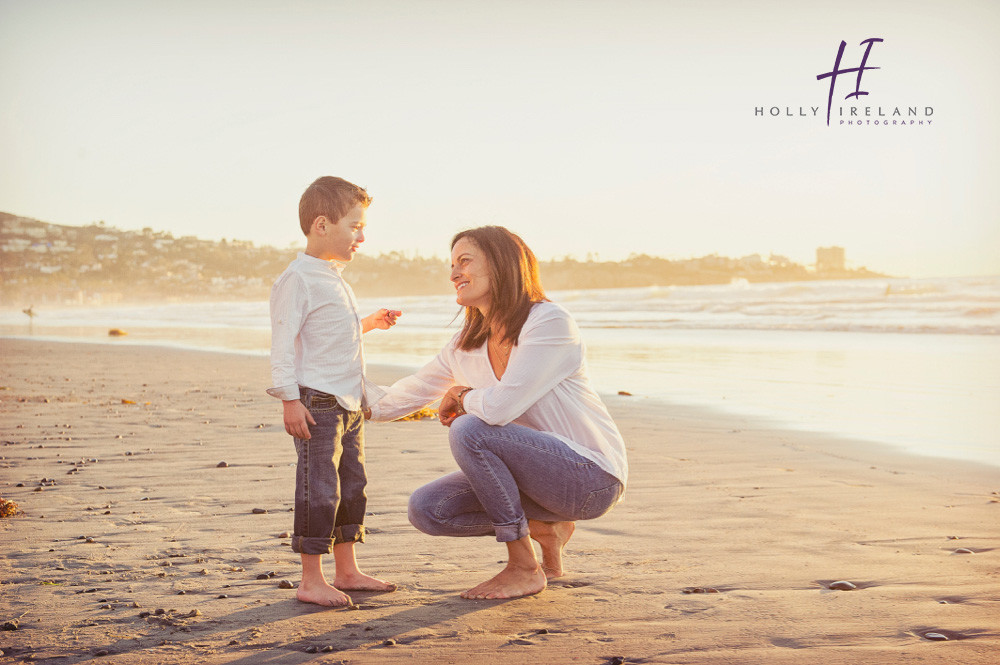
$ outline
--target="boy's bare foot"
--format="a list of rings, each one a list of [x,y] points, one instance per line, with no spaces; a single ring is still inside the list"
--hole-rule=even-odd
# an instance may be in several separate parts
[[[338,589],[324,582],[320,584],[310,584],[300,583],[295,597],[301,602],[312,603],[329,607],[340,607],[352,605],[352,600],[349,596]]]
[[[537,520],[528,520],[530,538],[539,543],[542,551],[542,561],[541,565],[548,579],[554,579],[564,575],[562,560],[563,549],[575,531],[575,523],[570,521],[550,522],[545,522]]]
[[[337,588],[349,591],[391,592],[397,590],[397,585],[386,581],[363,574],[359,572],[337,575],[334,583]]]
[[[532,569],[517,567],[508,563],[507,567],[497,575],[489,580],[461,594],[461,597],[468,599],[501,599],[514,598],[536,594],[544,590],[547,584],[545,573],[539,565]]]

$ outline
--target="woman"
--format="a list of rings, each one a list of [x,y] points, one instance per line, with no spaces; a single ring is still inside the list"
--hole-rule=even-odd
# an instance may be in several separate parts
[[[562,575],[562,550],[574,531],[574,520],[595,518],[609,511],[621,498],[627,477],[627,461],[622,437],[587,377],[584,348],[574,321],[565,310],[545,299],[534,255],[518,236],[501,227],[489,226],[461,232],[452,240],[452,277],[458,304],[465,307],[465,324],[434,360],[413,375],[397,382],[372,407],[372,420],[391,420],[420,409],[440,398],[439,419],[449,430],[452,451],[461,471],[449,474],[416,490],[409,500],[409,519],[416,528],[431,535],[470,536],[493,535],[508,548],[508,564],[497,576],[461,594],[466,598],[512,598],[541,592],[549,579]],[[539,566],[530,538],[540,543],[543,559]]]

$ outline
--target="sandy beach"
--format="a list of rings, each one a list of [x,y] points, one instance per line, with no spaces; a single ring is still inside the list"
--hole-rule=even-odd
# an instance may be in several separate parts
[[[1000,647],[1000,468],[907,455],[875,444],[770,428],[759,421],[645,399],[641,394],[606,398],[628,444],[632,473],[625,501],[599,521],[581,522],[566,552],[567,575],[536,596],[508,601],[467,601],[457,595],[497,571],[505,550],[492,540],[426,537],[407,524],[406,503],[411,490],[454,468],[443,428],[435,421],[368,424],[369,539],[358,551],[363,570],[401,585],[391,594],[355,593],[352,609],[324,609],[294,600],[299,565],[289,546],[295,455],[276,401],[263,393],[270,380],[267,358],[143,346],[55,343],[0,339],[0,497],[16,502],[23,513],[0,520],[0,660],[74,664],[96,658],[108,663],[673,663],[993,663]],[[386,383],[396,377],[388,368],[372,368],[373,379]],[[837,581],[851,582],[854,590],[829,589]]]

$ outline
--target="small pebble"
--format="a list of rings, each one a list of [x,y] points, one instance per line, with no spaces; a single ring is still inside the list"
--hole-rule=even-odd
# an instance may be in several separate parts
[[[267,509],[261,508],[253,508],[252,511],[253,514],[267,514]]]
[[[96,542],[94,538],[90,537],[89,537],[84,541],[87,543],[94,543]]]
[[[321,651],[326,652],[332,652],[336,649],[331,645],[325,645],[321,650]]]
[[[165,614],[166,610],[162,608],[159,608],[154,611],[154,615],[160,616]]]
[[[609,664],[612,665],[624,665],[626,661],[624,657],[619,656],[615,656],[610,659]]]
[[[318,651],[318,647],[314,646],[308,646],[310,647],[306,647],[305,652],[308,653],[317,653]]]
[[[292,535],[290,533],[286,531],[287,532],[283,532],[277,536],[280,538],[288,538]]]
[[[150,616],[152,614],[148,611],[143,611],[138,614],[139,619],[140,618],[145,618]]]
[[[924,634],[924,637],[929,640],[936,641],[947,641],[949,638],[945,635],[940,633],[934,632],[929,632]]]
[[[217,468],[226,468],[229,466],[227,462],[223,461],[222,461],[217,464]]]
[[[839,590],[848,591],[857,589],[856,585],[848,581],[842,581],[844,580],[831,583],[828,588],[832,590]]]
[[[176,595],[186,595],[186,591],[183,590],[179,590]]]
[[[226,594],[220,594],[220,595],[216,597],[219,599],[227,599],[229,596]]]
[[[384,647],[385,646],[393,646],[397,644],[397,642],[393,639],[388,639],[383,642]]]
[[[93,654],[97,657],[101,657],[109,655],[109,651],[105,649],[102,649],[97,651]]]
[[[190,617],[194,617],[201,616],[202,614],[199,609],[194,609],[189,612],[187,616]]]
[[[295,587],[293,583],[288,580],[281,580],[278,585],[280,589],[294,589]]]
[[[112,605],[110,604],[104,604],[100,606],[100,609],[112,609]]]

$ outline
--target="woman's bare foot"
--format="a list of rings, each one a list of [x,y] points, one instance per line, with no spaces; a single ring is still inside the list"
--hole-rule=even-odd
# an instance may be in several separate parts
[[[542,561],[541,565],[548,579],[554,579],[564,575],[562,560],[563,549],[570,539],[575,530],[575,523],[570,521],[550,522],[529,519],[528,524],[531,539],[539,543],[542,551]]]
[[[350,591],[391,592],[397,590],[397,585],[364,574],[359,571],[348,574],[338,574],[335,578],[335,586],[339,589]]]
[[[487,581],[461,594],[461,598],[472,599],[503,599],[514,598],[536,594],[544,590],[547,584],[545,573],[537,563],[534,569],[524,568],[509,563],[499,574]]]
[[[300,584],[296,593],[296,597],[300,602],[312,603],[329,607],[340,607],[352,605],[352,601],[349,596],[338,589],[324,582],[323,583],[311,584],[304,582]]]

